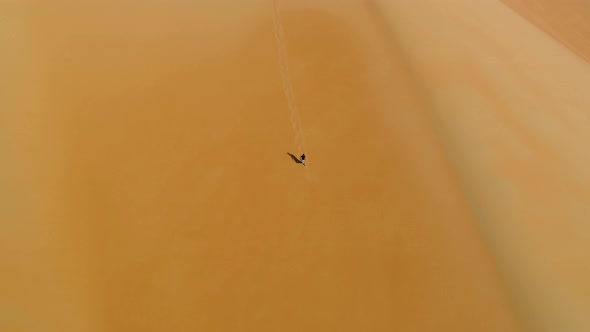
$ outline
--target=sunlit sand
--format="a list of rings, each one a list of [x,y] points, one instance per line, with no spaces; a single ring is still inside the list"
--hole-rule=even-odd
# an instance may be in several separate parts
[[[590,331],[590,93],[590,7],[583,1],[500,1],[438,0],[313,1],[309,0],[193,1],[0,1],[0,293],[0,331]],[[305,167],[298,157],[306,153]]]

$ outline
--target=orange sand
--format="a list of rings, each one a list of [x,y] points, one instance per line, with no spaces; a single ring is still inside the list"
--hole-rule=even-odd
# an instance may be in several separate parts
[[[557,6],[550,1],[438,0],[313,1],[309,0],[86,2],[0,1],[0,107],[0,331],[590,331],[590,216],[589,94],[590,68],[586,61],[589,11],[581,0],[568,3],[579,7],[580,25],[567,20],[569,11],[537,10]],[[309,155],[307,167],[295,163],[286,153]]]

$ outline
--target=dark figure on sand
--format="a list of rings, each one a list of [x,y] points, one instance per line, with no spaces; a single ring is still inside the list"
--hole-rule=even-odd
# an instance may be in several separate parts
[[[300,158],[298,158],[294,155],[290,153],[287,153],[295,163],[299,164],[303,164],[305,167],[306,162],[306,158],[305,154],[302,154]]]

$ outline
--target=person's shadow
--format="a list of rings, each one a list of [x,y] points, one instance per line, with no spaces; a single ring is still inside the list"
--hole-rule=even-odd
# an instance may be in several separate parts
[[[292,159],[295,163],[300,164],[303,162],[294,155],[290,153],[287,153]]]

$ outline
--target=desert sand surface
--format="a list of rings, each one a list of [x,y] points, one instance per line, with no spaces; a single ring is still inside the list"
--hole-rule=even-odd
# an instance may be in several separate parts
[[[4,1],[0,3],[0,191],[0,331],[590,331],[590,149],[590,112],[588,47],[590,11],[583,1],[568,1],[567,11],[552,1],[481,0],[360,1],[262,0],[238,1]],[[288,154],[309,156],[306,167],[293,161]]]

